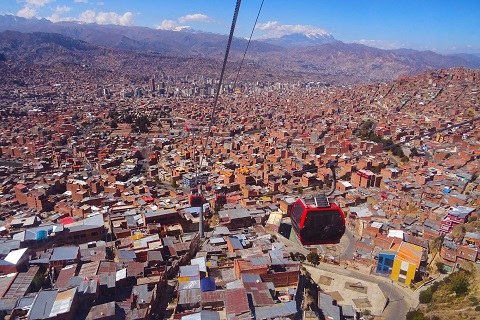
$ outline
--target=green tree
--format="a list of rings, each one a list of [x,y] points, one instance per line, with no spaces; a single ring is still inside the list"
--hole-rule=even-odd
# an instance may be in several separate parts
[[[440,273],[444,273],[444,269],[445,265],[443,262],[439,261],[435,263],[437,269]]]
[[[34,277],[32,281],[34,291],[38,291],[43,288],[46,283],[46,279],[44,274],[42,273],[37,273]]]
[[[132,115],[128,114],[129,115],[126,115],[124,119],[125,123],[130,124],[134,123],[133,122],[133,118]]]
[[[319,255],[315,252],[311,251],[306,257],[306,260],[315,266],[316,266],[320,263],[320,259]]]
[[[460,272],[456,272],[450,275],[448,279],[448,281],[450,284],[450,290],[456,293],[457,296],[462,296],[467,294],[469,290],[470,284],[469,280],[466,273],[467,272],[461,271]]]
[[[297,261],[301,261],[302,262],[306,260],[306,259],[305,255],[301,254],[303,253],[297,252],[294,254]]]
[[[425,320],[425,317],[423,313],[417,310],[415,310],[407,312],[406,316],[406,320]]]
[[[410,156],[412,157],[417,156],[419,155],[418,151],[416,147],[412,147],[410,150]]]
[[[396,145],[390,150],[392,150],[392,154],[401,158],[405,156],[405,155],[400,145]]]
[[[430,303],[432,300],[433,294],[431,290],[430,289],[426,289],[426,290],[421,291],[419,295],[419,301],[420,303],[425,304]]]
[[[434,239],[432,245],[432,249],[439,251],[441,248],[443,244],[444,238],[443,234],[442,236],[438,237]]]

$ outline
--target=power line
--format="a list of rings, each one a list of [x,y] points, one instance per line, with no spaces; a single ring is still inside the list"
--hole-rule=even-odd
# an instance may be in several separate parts
[[[246,47],[241,61],[235,78],[234,81],[233,86],[234,90],[239,76],[239,74],[243,65],[246,55],[247,52],[253,36],[254,31],[256,27],[258,20],[260,14],[263,6],[264,0],[262,0],[261,4],[258,11],[254,24],[252,28],[250,36]]]
[[[202,155],[200,159],[200,166],[202,163],[202,157],[205,158],[206,146],[207,148],[209,138],[211,133],[211,129],[213,124],[214,118],[222,83],[230,50],[234,32],[235,30],[236,22],[241,3],[241,0],[237,0],[233,17],[229,36],[228,40],[224,59],[219,81],[215,95],[215,97],[211,112],[210,119],[208,127],[206,139],[204,144],[202,148]]]

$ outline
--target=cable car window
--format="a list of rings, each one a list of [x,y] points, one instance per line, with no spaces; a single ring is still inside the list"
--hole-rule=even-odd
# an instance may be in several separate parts
[[[342,236],[344,231],[343,222],[338,210],[310,210],[306,216],[304,226],[301,231],[301,237],[304,242],[315,242],[321,240],[325,240],[334,239]]]
[[[304,213],[305,209],[302,205],[300,201],[297,201],[293,206],[291,216],[291,222],[293,226],[296,230],[299,230],[302,217],[303,213]]]

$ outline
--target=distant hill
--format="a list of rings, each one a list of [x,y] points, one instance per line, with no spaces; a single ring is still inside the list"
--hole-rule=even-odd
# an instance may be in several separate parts
[[[260,41],[283,47],[287,48],[298,47],[316,46],[328,43],[335,42],[335,38],[330,34],[313,33],[307,34],[296,33],[292,34],[284,35],[278,38],[269,38],[261,40]]]
[[[83,41],[73,39],[60,34],[36,32],[32,33],[23,33],[15,31],[6,31],[0,33],[0,52],[4,57],[36,62],[45,62],[55,60],[64,56],[68,58],[67,60],[75,60],[75,56],[82,57],[88,52],[97,50],[96,46]]]
[[[392,80],[401,75],[415,74],[424,70],[462,66],[475,69],[480,67],[480,57],[473,55],[442,55],[429,51],[420,51],[408,49],[392,50],[384,50],[354,43],[348,44],[337,40],[330,34],[292,34],[276,39],[267,39],[263,41],[252,41],[245,62],[254,72],[245,72],[243,80],[255,80],[260,74],[272,80],[293,81],[301,80],[318,81],[334,84],[353,84]],[[43,32],[47,34],[59,34],[64,37],[50,35],[38,36],[34,41],[38,44],[60,45],[67,50],[75,50],[75,55],[89,48],[88,44],[108,48],[153,54],[166,54],[172,57],[203,59],[212,59],[219,61],[223,58],[228,36],[203,32],[158,30],[144,27],[134,27],[66,22],[53,23],[45,19],[26,19],[9,15],[0,15],[0,31],[10,30],[28,33]],[[234,38],[229,61],[233,63],[240,61],[247,44],[245,39]],[[6,54],[8,59],[10,52],[19,48],[6,32],[0,36],[0,53]],[[19,41],[24,37],[32,36],[19,36]]]
[[[0,31],[12,30],[23,32],[35,32],[58,33],[72,38],[99,45],[114,48],[139,51],[150,51],[183,55],[223,56],[228,38],[223,35],[201,32],[161,30],[135,26],[104,25],[69,22],[63,22],[53,23],[45,19],[28,19],[7,15],[0,15]],[[248,50],[252,53],[270,51],[277,51],[282,49],[266,43],[254,41]],[[246,40],[236,38],[232,46],[232,50],[243,51],[247,44]]]

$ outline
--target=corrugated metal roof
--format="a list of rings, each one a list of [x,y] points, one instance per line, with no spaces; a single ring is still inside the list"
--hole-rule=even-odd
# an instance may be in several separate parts
[[[265,306],[272,305],[275,303],[274,302],[271,295],[269,290],[267,284],[262,282],[258,283],[254,283],[248,282],[244,284],[245,288],[248,293],[252,294],[252,295],[254,306]]]
[[[273,319],[281,317],[286,317],[291,316],[297,313],[296,302],[294,301],[290,301],[285,303],[276,304],[272,306],[264,307],[259,307],[255,308],[256,319]]]
[[[225,292],[225,306],[228,320],[232,318],[232,317],[246,313],[250,313],[250,311],[247,297],[247,293],[245,288],[237,288],[235,289],[227,289]]]
[[[76,269],[76,265],[68,265],[60,270],[60,271],[54,286],[57,289],[61,289],[66,288],[67,284],[72,277],[75,273]]]
[[[127,249],[119,249],[117,252],[117,258],[121,261],[134,261],[136,258],[136,254],[134,251]]]
[[[157,211],[147,210],[144,214],[147,219],[148,218],[161,216],[173,214],[177,213],[176,209],[169,209],[167,210],[155,210]]]
[[[73,246],[71,247],[58,247],[53,249],[53,252],[50,258],[50,261],[58,261],[73,260],[77,259],[79,252],[79,247]]]
[[[214,278],[210,277],[208,277],[201,279],[200,282],[201,291],[203,292],[210,291],[215,291],[216,287]]]
[[[143,276],[145,266],[143,262],[141,262],[129,261],[127,264],[127,277],[138,277]]]
[[[92,306],[85,320],[94,320],[101,319],[115,315],[115,302],[113,301],[107,303],[95,306]]]
[[[52,308],[55,301],[58,290],[54,290],[50,291],[41,291],[37,293],[35,300],[29,311],[28,316],[28,320],[44,319],[49,317]]]
[[[178,283],[178,290],[198,289],[201,287],[200,280],[193,280],[191,281],[182,281]]]
[[[16,264],[17,264],[24,254],[28,249],[29,248],[22,248],[20,249],[14,250],[8,253],[8,254],[4,259],[4,261],[8,262],[15,265]]]
[[[234,289],[243,288],[243,284],[241,280],[234,280],[234,281],[226,283],[226,288],[229,289]]]
[[[29,270],[25,273],[19,273],[4,296],[4,298],[16,298],[18,299],[23,297],[32,283],[34,277],[38,272],[40,266],[30,266]]]
[[[76,288],[73,288],[62,292],[58,292],[56,296],[55,302],[54,302],[50,312],[49,317],[53,317],[61,314],[66,313],[70,310],[73,299],[76,293]]]
[[[239,250],[243,249],[243,247],[239,239],[235,236],[229,236],[228,239],[231,245],[234,250]]]
[[[270,250],[269,253],[271,261],[271,265],[284,265],[290,263],[289,260],[284,258],[283,255],[284,250]]]
[[[199,267],[198,265],[189,265],[185,266],[180,266],[179,277],[195,277],[200,276],[200,272]]]
[[[204,310],[200,312],[188,315],[182,317],[181,319],[184,320],[220,320],[220,315],[218,312],[214,311],[206,311]]]
[[[212,235],[217,236],[230,235],[230,231],[229,231],[228,227],[224,226],[217,226],[214,231]]]
[[[224,302],[225,300],[225,291],[223,290],[218,290],[214,291],[202,292],[201,295],[202,303],[204,304],[213,303]]]
[[[80,270],[78,274],[78,277],[83,278],[88,278],[96,275],[100,264],[99,260],[95,262],[87,263],[82,265]]]
[[[242,282],[246,283],[250,282],[255,283],[262,282],[260,275],[256,274],[246,274],[242,273],[241,276],[241,278]]]
[[[4,297],[3,296],[8,290],[15,279],[18,273],[9,273],[11,274],[1,275],[0,278],[0,298]]]
[[[226,242],[224,238],[223,237],[219,237],[217,238],[210,238],[209,241],[211,244],[224,244]]]
[[[178,304],[180,305],[193,304],[199,304],[201,297],[201,290],[199,289],[189,289],[185,290],[180,290],[179,293]]]
[[[268,256],[264,255],[266,256],[258,257],[250,257],[249,259],[251,262],[253,266],[259,266],[268,265],[270,264],[270,260],[269,260]]]
[[[197,265],[199,267],[199,271],[202,272],[207,272],[205,257],[199,257],[191,260],[191,265]]]

